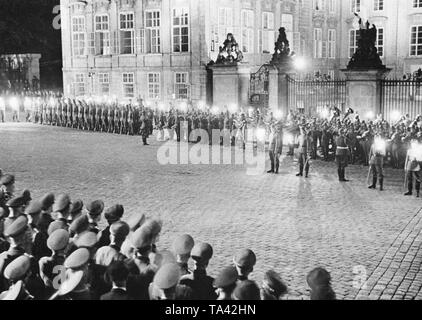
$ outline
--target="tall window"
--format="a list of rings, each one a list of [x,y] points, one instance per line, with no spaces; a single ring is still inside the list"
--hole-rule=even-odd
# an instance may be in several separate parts
[[[328,58],[333,59],[337,58],[336,57],[336,30],[334,29],[329,29],[328,32]]]
[[[314,10],[318,11],[322,11],[325,10],[325,0],[314,0]]]
[[[174,8],[173,11],[173,22],[172,20],[173,28],[173,52],[189,52],[189,14],[187,8]]]
[[[354,54],[358,46],[358,44],[359,30],[350,30],[349,35],[349,58],[351,58]]]
[[[122,78],[123,90],[123,94],[125,98],[133,98],[135,94],[134,93],[134,73],[123,73]]]
[[[328,0],[328,8],[330,13],[335,13],[336,11],[336,0]]]
[[[217,44],[218,46],[222,46],[226,38],[228,33],[233,33],[233,9],[231,8],[219,8],[218,15],[218,33]]]
[[[274,14],[270,12],[264,12],[262,15],[262,51],[265,53],[270,53],[273,49],[273,48],[275,41],[274,37],[275,33],[274,26]]]
[[[121,13],[120,16],[120,53],[123,54],[134,54],[134,42],[135,37],[134,20],[134,14],[132,13]]]
[[[149,73],[148,76],[148,98],[151,99],[159,99],[160,97],[160,74],[158,73]]]
[[[245,53],[254,53],[254,11],[250,10],[242,10],[241,14],[242,42],[242,51]]]
[[[107,73],[100,73],[98,74],[99,88],[99,93],[103,95],[108,95],[110,90],[109,84],[110,86],[109,78],[109,74]]]
[[[86,32],[85,23],[85,17],[79,16],[81,17],[73,17],[72,20],[72,41],[73,55],[76,56],[80,56],[85,55],[85,37]]]
[[[290,42],[292,38],[293,40],[293,29],[294,31],[293,22],[293,15],[291,14],[282,14],[281,17],[281,25],[285,28],[287,37],[287,38]]]
[[[84,74],[82,73],[78,74],[75,74],[75,81],[74,85],[75,93],[76,96],[84,96],[85,94],[85,85]]]
[[[378,53],[380,57],[384,57],[384,29],[382,28],[378,28],[377,31],[377,38],[376,45],[378,52]]]
[[[410,51],[410,55],[413,56],[421,56],[422,54],[422,26],[413,26],[411,29],[411,36]]]
[[[384,10],[384,0],[374,0],[374,11],[380,11]]]
[[[111,54],[110,40],[109,21],[109,16],[107,15],[97,15],[95,18],[95,42],[96,54],[103,55],[107,55]]]
[[[351,6],[351,10],[354,14],[355,12],[357,13],[361,11],[361,0],[352,0]]]
[[[145,21],[146,27],[145,31],[146,33],[145,37],[146,43],[146,53],[160,53],[161,51],[160,25],[160,11],[147,11],[145,14]]]
[[[323,50],[322,33],[322,29],[320,28],[315,28],[314,31],[314,58],[322,58],[323,56]]]
[[[422,6],[422,0],[413,0],[413,7],[416,8],[421,8]]]
[[[189,92],[188,77],[188,73],[175,73],[175,93],[176,99],[188,99],[189,97]]]

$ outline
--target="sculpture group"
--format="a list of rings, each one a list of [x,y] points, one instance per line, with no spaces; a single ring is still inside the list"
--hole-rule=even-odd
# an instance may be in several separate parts
[[[359,22],[360,28],[357,37],[357,47],[356,51],[352,57],[347,67],[349,69],[386,69],[381,60],[376,46],[377,36],[377,29],[374,24],[370,25],[369,21],[363,24],[362,18],[355,14],[359,18]]]

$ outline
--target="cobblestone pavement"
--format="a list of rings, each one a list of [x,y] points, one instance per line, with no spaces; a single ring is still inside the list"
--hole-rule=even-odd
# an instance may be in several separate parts
[[[277,175],[247,175],[245,165],[160,165],[157,160],[157,150],[163,144],[152,140],[152,146],[142,147],[140,137],[132,137],[75,131],[68,129],[22,124],[0,124],[0,167],[17,175],[17,189],[30,188],[36,198],[49,191],[69,193],[73,199],[81,198],[85,201],[102,198],[108,206],[117,203],[123,204],[127,215],[144,213],[164,220],[164,230],[159,242],[159,248],[169,248],[174,235],[188,232],[198,241],[208,241],[214,246],[214,253],[209,272],[213,276],[222,267],[230,264],[235,250],[249,248],[255,251],[258,261],[252,278],[260,282],[264,272],[272,268],[280,272],[290,288],[289,299],[308,299],[306,275],[313,267],[322,266],[331,272],[335,291],[339,299],[422,299],[421,249],[422,205],[421,199],[403,197],[403,171],[386,169],[386,192],[370,191],[366,188],[367,167],[352,166],[347,169],[347,175],[352,181],[344,185],[337,181],[334,163],[316,162],[312,164],[310,179],[296,178],[296,164],[289,156],[283,159],[281,173]],[[177,148],[177,143],[171,143],[171,148]]]

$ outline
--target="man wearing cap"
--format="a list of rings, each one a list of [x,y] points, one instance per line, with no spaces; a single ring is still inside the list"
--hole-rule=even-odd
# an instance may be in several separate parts
[[[129,300],[129,296],[127,292],[126,286],[129,273],[128,269],[123,261],[113,261],[107,269],[107,273],[109,277],[112,282],[112,287],[111,291],[101,296],[99,300]]]
[[[48,257],[42,257],[39,261],[39,265],[40,275],[45,285],[47,295],[51,296],[57,288],[55,288],[55,284],[57,286],[59,282],[58,281],[64,271],[63,267],[65,260],[65,255],[64,251],[69,243],[69,234],[66,230],[62,229],[58,229],[49,236],[47,240],[47,246],[52,251],[52,255]]]
[[[122,254],[124,254],[127,258],[131,258],[132,257],[134,253],[134,249],[132,245],[132,237],[136,230],[140,228],[144,223],[146,219],[145,215],[133,214],[127,220],[127,222],[130,228],[130,233],[126,239],[123,243],[121,249]]]
[[[0,179],[0,207],[4,208],[7,211],[6,203],[11,199],[12,199],[15,191],[15,178],[13,175],[7,174],[3,175]]]
[[[273,125],[272,127],[272,131],[270,136],[269,153],[271,163],[271,167],[270,171],[267,172],[269,173],[273,173],[278,174],[280,162],[280,157],[282,153],[283,145],[283,135],[282,126],[280,125]]]
[[[234,266],[230,266],[223,269],[220,273],[216,278],[213,285],[216,289],[218,295],[217,300],[231,300],[231,296],[236,286],[238,278],[238,274],[236,269]]]
[[[22,215],[24,215],[25,205],[24,199],[23,198],[19,196],[20,197],[15,197],[9,200],[6,204],[7,208],[8,208],[7,212],[9,213],[7,218],[5,219],[4,223],[4,227],[6,228],[17,218]]]
[[[177,263],[180,267],[181,272],[181,276],[183,276],[191,273],[191,272],[188,267],[188,263],[191,255],[191,252],[194,246],[194,239],[189,235],[187,233],[176,238],[173,243],[173,251],[176,255]]]
[[[238,272],[239,277],[239,281],[243,281],[248,280],[248,277],[250,273],[252,273],[254,266],[256,263],[256,257],[253,251],[248,249],[246,249],[238,252],[235,256],[233,260],[235,266]]]
[[[88,212],[87,214],[90,226],[89,230],[97,235],[100,231],[98,227],[98,223],[101,219],[101,215],[104,209],[104,202],[100,200],[96,200],[92,202],[91,202],[86,205],[86,208]]]
[[[126,264],[130,272],[127,285],[129,295],[131,299],[140,300],[148,300],[148,287],[154,278],[155,270],[153,266],[150,263],[149,255],[151,251],[153,236],[150,228],[142,226],[131,236],[132,247],[134,248],[134,254],[132,258],[126,259]]]
[[[73,300],[91,300],[91,295],[88,284],[88,269],[90,258],[90,253],[88,249],[84,248],[80,248],[75,251],[65,260],[64,265],[68,270],[67,272],[70,277],[70,283],[66,281],[64,282],[59,290],[59,295],[66,296],[66,298]],[[75,274],[82,275],[74,278],[71,276]],[[78,273],[81,271],[83,273]],[[66,288],[69,290],[64,290]]]
[[[83,214],[82,212],[83,206],[83,201],[81,200],[77,200],[73,202],[72,203],[70,207],[70,214],[68,218],[68,223],[71,224],[72,222]]]
[[[9,289],[6,294],[2,292],[2,300],[34,300],[34,297],[27,291],[25,286],[31,272],[31,258],[25,255],[22,255],[17,258],[7,265],[7,266],[4,270],[3,276],[11,283],[11,287]]]
[[[7,287],[7,283],[3,277],[3,272],[7,266],[9,264],[17,258],[25,253],[25,249],[29,241],[32,245],[32,239],[27,239],[27,235],[26,230],[28,230],[28,219],[24,216],[20,216],[8,226],[4,233],[6,237],[9,237],[10,246],[8,250],[0,254],[0,292],[5,290]]]
[[[249,280],[245,280],[245,281],[238,282],[232,294],[232,299],[235,300],[245,300],[252,301],[261,300],[260,294],[260,290],[257,284],[253,281]]]
[[[107,221],[108,225],[105,229],[100,232],[98,236],[99,236],[98,247],[102,247],[107,246],[110,244],[110,229],[111,225],[119,221],[122,217],[124,213],[124,207],[121,205],[116,205],[114,206],[109,208],[105,210],[104,216]]]
[[[49,193],[45,195],[39,200],[42,206],[42,212],[47,214],[51,214],[53,209],[54,208],[52,208],[55,201],[55,197],[53,193]]]
[[[67,225],[68,221],[68,217],[70,213],[70,209],[71,201],[69,195],[65,194],[60,194],[55,200],[53,207],[53,218],[56,220],[62,221],[66,223]]]
[[[264,278],[261,288],[261,299],[264,300],[280,300],[281,297],[287,293],[287,287],[283,282],[280,276],[276,272],[271,270],[271,271],[266,272]]]
[[[42,257],[49,256],[51,252],[47,246],[47,240],[48,236],[47,231],[45,227],[43,228],[46,224],[51,222],[51,216],[48,214],[42,214],[42,205],[39,201],[35,201],[28,206],[25,210],[25,214],[27,215],[29,226],[32,233],[33,242],[32,249],[32,254],[37,261]]]
[[[215,300],[217,296],[214,290],[213,283],[214,279],[206,274],[206,269],[213,254],[213,250],[211,246],[207,243],[199,243],[193,247],[191,254],[193,261],[194,259],[195,265],[193,273],[183,276],[180,281],[180,284],[185,285],[191,288],[193,292],[195,299],[200,300]]]
[[[180,270],[179,266],[174,263],[168,263],[161,267],[157,272],[154,277],[153,282],[149,286],[148,290],[149,292],[149,296],[151,300],[176,300],[176,296],[178,284],[181,277]]]
[[[338,173],[339,181],[342,182],[346,182],[350,181],[345,178],[345,169],[348,165],[349,152],[349,148],[347,142],[347,138],[346,138],[344,129],[339,130],[339,135],[336,140],[336,160],[338,169]]]
[[[122,243],[124,242],[129,233],[129,228],[128,224],[122,221],[114,222],[110,227],[110,245],[100,247],[97,251],[95,255],[96,264],[101,265],[106,267],[110,265],[113,261],[120,260],[124,260],[124,256],[120,252]]]
[[[78,248],[77,243],[78,240],[81,236],[89,231],[89,220],[86,214],[83,214],[72,222],[69,227],[69,234],[71,238],[69,245],[65,252],[67,256],[69,255]]]

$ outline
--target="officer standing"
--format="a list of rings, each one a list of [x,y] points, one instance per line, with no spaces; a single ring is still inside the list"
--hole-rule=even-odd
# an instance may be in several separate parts
[[[405,167],[406,173],[406,177],[408,192],[404,196],[409,196],[413,195],[413,181],[415,178],[415,188],[417,193],[417,197],[420,198],[421,176],[421,161],[420,163],[421,157],[421,147],[417,140],[413,140],[411,143],[411,147],[408,151],[406,159],[406,163]]]
[[[384,173],[383,175],[384,158],[386,154],[386,148],[384,140],[382,140],[380,136],[376,137],[372,146],[370,150],[369,159],[370,171],[372,171],[373,177],[373,181],[371,186],[369,186],[369,189],[376,189],[377,181],[379,181],[380,191],[383,191]]]
[[[303,176],[303,172],[305,169],[305,177],[308,178],[310,166],[310,162],[309,164],[310,159],[309,155],[311,147],[310,139],[306,130],[304,126],[300,126],[300,134],[298,138],[299,148],[298,147],[299,153],[299,172],[296,176],[301,177]]]
[[[340,129],[339,134],[339,135],[336,140],[336,160],[338,169],[338,173],[339,181],[342,182],[346,182],[350,181],[345,178],[345,169],[348,165],[349,149],[347,142],[347,140],[345,134],[344,129]]]
[[[271,163],[271,170],[267,172],[269,173],[273,173],[278,174],[279,170],[280,162],[280,157],[282,153],[283,147],[283,134],[282,127],[279,123],[279,125],[276,125],[272,126],[272,131],[270,137],[269,151],[269,155]]]

